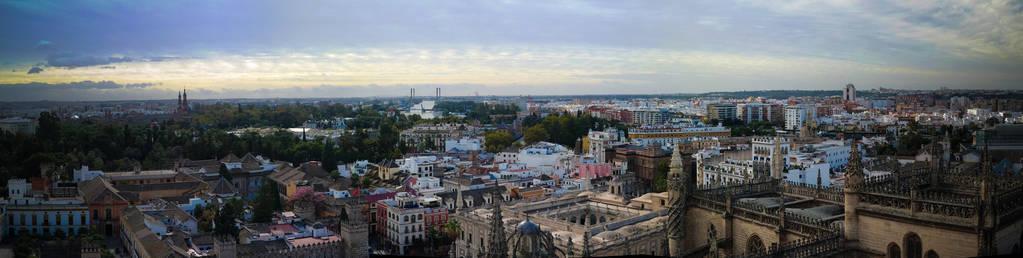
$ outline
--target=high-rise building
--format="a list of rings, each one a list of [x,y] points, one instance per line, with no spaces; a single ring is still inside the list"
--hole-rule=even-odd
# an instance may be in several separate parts
[[[718,119],[719,121],[728,120],[733,120],[737,118],[737,108],[735,104],[729,103],[717,103],[713,104],[707,104],[707,119]]]
[[[855,86],[852,84],[847,84],[844,89],[843,92],[843,100],[846,102],[855,102],[856,97],[856,93]]]

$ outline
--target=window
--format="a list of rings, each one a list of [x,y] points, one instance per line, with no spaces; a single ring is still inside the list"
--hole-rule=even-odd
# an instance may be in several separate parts
[[[55,218],[55,225],[61,225],[64,215],[60,214],[57,214]]]
[[[893,242],[889,244],[888,249],[888,254],[887,254],[889,258],[900,258],[901,256],[901,250],[899,246],[895,243]]]
[[[747,240],[747,255],[762,253],[765,251],[764,245],[762,241],[758,236],[754,234],[748,239]]]
[[[933,250],[929,250],[925,255],[925,258],[939,258],[938,254]]]
[[[110,208],[106,208],[105,211],[105,220],[113,220],[111,219],[112,215],[112,209]]]
[[[99,216],[99,211],[98,209],[94,209],[92,212],[92,216],[93,220],[98,220]]]
[[[916,234],[911,232],[904,237],[904,245],[906,249],[906,253],[905,257],[910,258],[922,258],[922,245],[920,237]]]
[[[49,215],[48,213],[44,213],[43,216],[43,225],[49,225]]]
[[[14,216],[13,214],[9,214],[8,219],[8,225],[12,225],[16,224],[14,222]]]
[[[20,214],[19,219],[20,225],[29,225],[26,222],[25,214]]]
[[[87,224],[86,219],[86,215],[84,214],[80,214],[80,219],[79,224],[83,225]]]

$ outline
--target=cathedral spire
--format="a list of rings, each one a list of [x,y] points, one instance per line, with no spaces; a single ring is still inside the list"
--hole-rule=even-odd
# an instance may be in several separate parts
[[[668,172],[669,199],[670,203],[667,224],[669,255],[673,257],[678,257],[682,255],[683,242],[685,234],[685,218],[687,210],[686,200],[688,196],[687,193],[690,190],[688,184],[689,179],[687,173],[683,170],[684,166],[679,147],[676,145],[672,157],[669,173]]]
[[[489,237],[489,241],[487,257],[492,258],[503,258],[508,256],[508,246],[503,223],[502,209],[500,205],[499,194],[492,194],[492,205],[493,209],[491,217]],[[498,181],[494,180],[495,190],[498,185]]]
[[[860,154],[856,140],[852,140],[852,145],[851,145],[849,158],[846,167],[845,178],[846,176],[846,186],[852,186],[857,187],[861,185],[864,180],[864,176],[861,162],[861,158]]]

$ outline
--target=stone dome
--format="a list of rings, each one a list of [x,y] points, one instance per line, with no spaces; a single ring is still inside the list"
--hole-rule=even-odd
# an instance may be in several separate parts
[[[540,227],[536,224],[532,222],[527,219],[527,220],[523,221],[517,225],[516,230],[517,233],[523,235],[532,235],[539,234],[540,232]]]

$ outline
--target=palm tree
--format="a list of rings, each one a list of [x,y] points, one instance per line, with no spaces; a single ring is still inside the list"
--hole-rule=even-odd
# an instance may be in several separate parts
[[[449,219],[444,226],[444,230],[448,237],[448,238],[452,240],[452,242],[460,236],[462,232],[462,230],[460,226],[460,222],[455,219]]]

